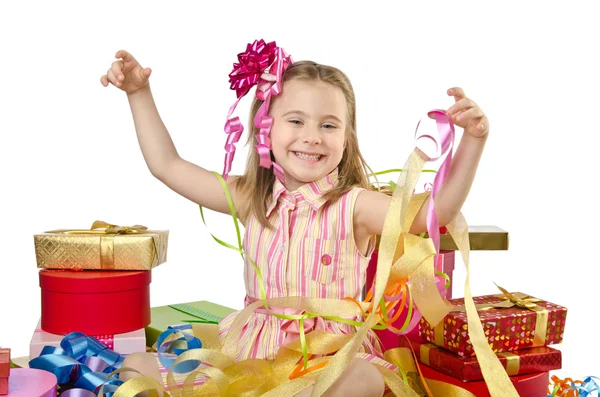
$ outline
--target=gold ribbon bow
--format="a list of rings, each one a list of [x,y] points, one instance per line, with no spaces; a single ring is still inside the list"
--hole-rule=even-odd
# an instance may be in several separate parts
[[[96,232],[102,232],[105,234],[135,234],[144,233],[149,229],[145,226],[141,225],[126,226],[122,226],[110,224],[106,222],[97,220],[93,224],[89,231]]]
[[[148,228],[142,225],[125,226],[121,226],[107,223],[107,222],[97,220],[94,222],[89,230],[85,229],[64,229],[49,231],[45,233],[79,234],[95,234],[112,235],[135,234],[142,234],[147,232]]]
[[[530,310],[535,311],[537,307],[536,303],[540,302],[543,300],[521,293],[511,293],[502,287],[496,284],[497,288],[502,292],[503,292],[503,296],[499,296],[503,299],[506,300],[519,307]]]

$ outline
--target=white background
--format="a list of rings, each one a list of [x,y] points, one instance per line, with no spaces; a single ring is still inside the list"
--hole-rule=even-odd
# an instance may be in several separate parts
[[[120,49],[130,50],[144,66],[153,67],[151,84],[161,114],[182,157],[210,169],[222,171],[225,116],[236,95],[228,87],[228,74],[237,54],[255,39],[275,40],[297,60],[309,59],[341,68],[350,77],[357,95],[359,139],[364,156],[375,170],[402,166],[413,147],[413,129],[427,110],[452,105],[445,89],[458,85],[484,109],[491,122],[491,133],[472,191],[462,210],[470,225],[493,224],[510,231],[511,244],[508,252],[473,252],[472,257],[472,290],[475,295],[497,292],[492,282],[566,306],[569,311],[563,349],[563,376],[599,375],[597,333],[599,264],[596,249],[599,218],[593,188],[597,180],[598,112],[598,40],[600,33],[594,9],[575,1],[567,7],[538,2],[449,2],[370,6],[357,2],[304,1],[235,3],[149,2],[44,3],[2,2],[0,6],[0,159],[2,204],[0,208],[0,345],[13,347],[13,356],[24,356],[40,313],[40,295],[32,234],[58,228],[86,228],[96,219],[126,225],[141,223],[153,229],[170,229],[168,262],[154,270],[151,291],[152,306],[205,299],[238,309],[243,305],[242,261],[237,254],[214,243],[201,221],[197,206],[168,189],[150,175],[140,152],[125,94],[113,87],[103,88],[99,81]],[[208,214],[209,230],[233,242],[233,226],[228,216]],[[247,150],[240,145],[234,164],[234,174],[242,172]],[[462,296],[463,268],[457,266],[455,296]],[[246,98],[238,113],[245,122],[250,98]]]

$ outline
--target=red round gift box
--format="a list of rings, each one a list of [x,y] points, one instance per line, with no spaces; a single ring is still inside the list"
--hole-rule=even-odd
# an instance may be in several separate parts
[[[150,309],[149,288],[151,280],[151,271],[81,271],[41,270],[39,274],[41,291],[41,328],[46,332],[63,335],[73,332],[81,332],[88,335],[117,334],[129,332],[143,328],[150,324]]]
[[[541,372],[539,373],[511,376],[510,379],[520,397],[543,397],[548,394],[549,376],[549,372]],[[477,397],[490,397],[489,391],[484,381],[476,381],[464,382],[437,371],[426,365],[420,364],[419,366],[424,377],[430,379],[447,383],[466,389]]]

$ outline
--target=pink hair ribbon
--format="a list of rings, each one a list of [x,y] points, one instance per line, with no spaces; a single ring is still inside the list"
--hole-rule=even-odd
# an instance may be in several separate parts
[[[273,167],[275,175],[283,182],[284,178],[283,169],[271,160],[270,148],[271,144],[269,137],[273,120],[271,116],[267,116],[271,96],[281,94],[283,73],[292,62],[291,57],[287,55],[283,49],[276,46],[275,42],[267,43],[262,39],[248,45],[245,52],[238,54],[238,63],[233,64],[234,69],[230,74],[231,89],[236,91],[238,100],[230,107],[224,130],[227,135],[225,147],[226,154],[224,165],[223,178],[226,180],[231,168],[236,148],[235,144],[239,141],[244,129],[238,117],[232,116],[241,98],[246,95],[253,86],[257,84],[256,97],[263,102],[257,113],[254,121],[255,125],[260,131],[256,138],[258,142],[255,149],[259,155],[260,166],[267,168]]]

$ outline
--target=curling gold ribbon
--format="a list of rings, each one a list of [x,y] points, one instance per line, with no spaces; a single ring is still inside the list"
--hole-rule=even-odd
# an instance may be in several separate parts
[[[498,356],[501,356],[506,358],[506,371],[509,376],[513,376],[518,374],[520,369],[520,356],[510,352],[500,352],[502,353],[497,353]]]
[[[318,313],[319,316],[325,317],[329,316],[348,317],[355,317],[361,314],[358,308],[353,302],[334,299],[308,298],[301,297],[285,297],[281,298],[273,298],[257,301],[250,304],[240,312],[236,316],[224,340],[222,352],[233,360],[237,355],[237,344],[241,338],[241,334],[245,325],[254,311],[266,305],[270,306],[291,308],[301,310],[312,313]]]
[[[81,229],[74,229],[56,230],[45,232],[48,233],[75,234],[85,234],[102,235],[100,241],[100,265],[103,270],[112,270],[115,268],[114,261],[114,238],[116,235],[133,234],[140,234],[149,233],[148,228],[142,225],[124,226],[120,226],[97,220],[94,222],[89,230]],[[154,250],[152,254],[152,263],[158,257],[158,248],[153,237]]]
[[[389,388],[394,392],[396,396],[405,396],[408,391],[417,390],[420,396],[425,396],[429,391],[433,397],[476,397],[471,392],[458,386],[426,378],[420,378],[418,371],[418,364],[415,360],[414,355],[410,348],[402,347],[389,350],[384,354],[384,359],[398,366],[406,375],[413,390],[408,390],[403,387],[399,388]],[[394,373],[386,368],[380,369],[387,384],[386,374],[388,371]],[[393,377],[388,381],[396,387],[397,379]],[[400,382],[405,386],[405,382]],[[424,381],[426,385],[421,384]]]
[[[397,187],[392,195],[390,206],[386,215],[380,242],[374,294],[372,302],[373,306],[379,303],[388,284],[391,269],[395,268],[398,278],[408,277],[414,287],[414,298],[420,311],[427,320],[436,323],[442,320],[449,311],[451,305],[440,296],[435,283],[435,275],[433,267],[433,257],[436,252],[430,239],[423,239],[408,233],[412,220],[407,223],[407,210],[415,184],[426,161],[420,150],[416,149],[411,154],[403,170],[407,170],[399,176]],[[360,347],[368,329],[372,327],[380,321],[381,317],[376,311],[372,310],[363,324],[356,333],[353,339],[334,355],[327,366],[320,373],[313,390],[313,396],[317,397],[322,395],[340,376]]]
[[[424,317],[432,324],[438,324],[450,310],[450,304],[440,296],[436,286],[432,260],[436,252],[430,239],[425,239],[408,234],[414,213],[408,213],[412,196],[412,192],[425,161],[416,149],[410,156],[393,194],[385,221],[379,249],[379,255],[373,299],[367,307],[357,307],[353,302],[341,300],[294,297],[264,299],[250,304],[237,315],[224,341],[220,354],[233,362],[237,354],[237,346],[244,326],[253,312],[264,305],[302,310],[320,316],[354,317],[361,314],[366,309],[370,309],[362,326],[346,341],[341,340],[344,335],[325,336],[314,331],[306,336],[309,353],[342,347],[332,356],[325,358],[327,365],[315,372],[289,381],[289,376],[292,363],[298,364],[303,354],[295,350],[300,346],[282,347],[274,363],[269,367],[257,362],[238,362],[224,368],[211,363],[216,359],[200,352],[208,349],[194,349],[183,354],[175,361],[174,366],[183,361],[194,359],[209,363],[215,371],[210,374],[204,369],[191,373],[183,388],[178,388],[170,370],[168,377],[169,388],[172,396],[229,396],[233,384],[237,390],[245,390],[244,396],[253,396],[269,387],[276,386],[264,395],[268,397],[292,396],[313,385],[312,397],[319,397],[338,379],[356,355],[368,330],[380,322],[382,313],[376,310],[390,281],[396,281],[408,277],[415,301]],[[468,234],[465,219],[460,215],[447,227],[461,252],[467,269],[467,278],[465,284],[465,303],[469,325],[469,334],[477,355],[491,396],[518,396],[503,367],[488,345],[472,299],[469,286]],[[413,397],[418,395],[394,372],[378,367],[383,374],[386,384],[396,395]],[[467,391],[455,386],[433,381],[427,381],[435,396],[473,396]],[[194,391],[192,382],[197,373],[209,375],[212,379]],[[260,384],[252,386],[253,378],[260,379]],[[316,361],[309,360],[309,369]],[[280,354],[287,357],[279,361]]]

